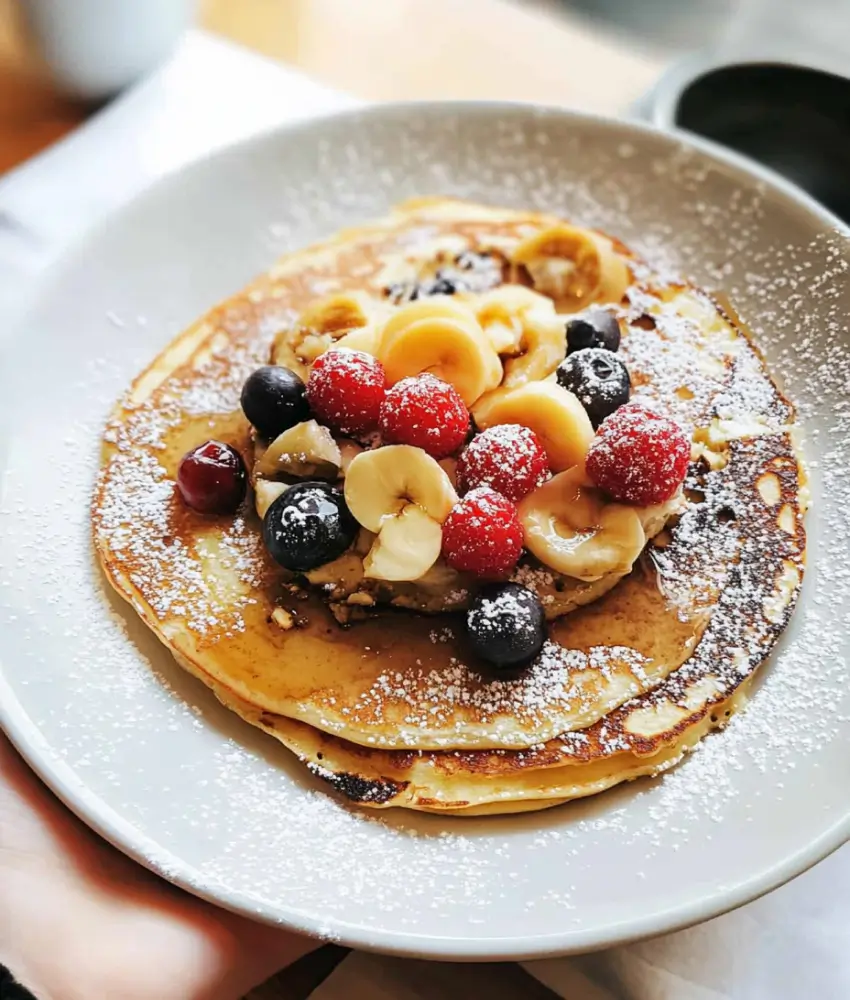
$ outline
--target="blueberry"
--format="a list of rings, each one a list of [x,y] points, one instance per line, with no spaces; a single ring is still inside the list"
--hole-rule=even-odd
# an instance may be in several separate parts
[[[593,308],[569,321],[566,328],[567,342],[567,356],[577,351],[592,348],[599,348],[616,353],[620,344],[620,329],[617,320],[611,312],[600,308]]]
[[[434,278],[414,285],[410,289],[407,294],[407,298],[411,301],[434,295],[453,295],[462,289],[461,283],[443,271],[438,271]]]
[[[502,283],[502,264],[501,260],[489,254],[483,254],[470,251],[464,251],[449,262],[435,270],[433,277],[392,283],[384,288],[384,295],[394,304],[401,304],[434,295],[453,295],[459,292],[483,292]]]
[[[275,561],[291,571],[303,572],[319,567],[339,557],[353,542],[359,530],[358,525],[347,506],[341,489],[325,482],[309,481],[292,485],[269,506],[263,521],[263,535],[266,547]]]
[[[435,279],[428,285],[427,295],[453,295],[460,290],[460,283],[456,280],[442,272],[437,272]]]
[[[577,396],[584,407],[594,428],[598,427],[604,419],[630,399],[631,381],[628,370],[619,357],[602,348],[581,350],[567,356],[556,370],[557,382]]]
[[[272,439],[291,427],[309,418],[309,406],[307,402],[304,383],[298,375],[286,367],[278,366],[264,366],[253,372],[242,387],[241,405],[248,419],[262,437]]]
[[[473,600],[466,617],[467,629],[470,644],[476,655],[500,672],[508,674],[531,661],[541,650],[547,635],[545,616],[541,603],[534,592],[523,586],[513,583],[486,584]]]

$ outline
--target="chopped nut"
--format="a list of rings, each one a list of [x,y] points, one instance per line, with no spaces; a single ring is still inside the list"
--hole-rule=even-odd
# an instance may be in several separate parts
[[[369,593],[359,591],[349,595],[347,599],[348,603],[353,605],[370,606],[375,605],[375,598]]]
[[[328,606],[332,614],[339,624],[345,627],[356,621],[361,621],[370,617],[369,613],[361,606],[353,605],[346,603],[331,602]]]
[[[333,616],[339,624],[344,626],[348,624],[352,615],[353,608],[349,605],[336,602],[330,602],[328,606]]]
[[[271,616],[272,620],[281,628],[286,631],[292,629],[296,623],[294,616],[288,611],[282,608],[275,608]]]

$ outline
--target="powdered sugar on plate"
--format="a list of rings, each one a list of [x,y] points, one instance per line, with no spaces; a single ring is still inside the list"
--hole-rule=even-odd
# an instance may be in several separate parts
[[[162,872],[247,912],[365,945],[412,948],[430,954],[505,954],[601,944],[637,928],[662,930],[678,920],[708,915],[733,899],[719,885],[734,886],[737,900],[762,889],[836,843],[846,815],[850,605],[848,469],[850,462],[850,366],[846,356],[849,304],[847,241],[777,195],[667,138],[617,126],[499,108],[431,114],[379,109],[305,133],[299,142],[275,137],[207,164],[149,196],[55,277],[22,331],[4,391],[10,426],[0,509],[0,687],[4,722],[72,802]],[[548,210],[609,230],[659,266],[725,289],[800,408],[812,489],[809,561],[801,604],[750,708],[663,778],[529,817],[473,821],[359,813],[332,800],[276,743],[239,721],[178,667],[145,628],[105,588],[89,551],[88,499],[97,467],[98,436],[109,408],[140,366],[195,314],[268,264],[268,232],[282,251],[381,212],[404,195],[437,191]],[[241,197],[235,177],[251,176],[251,195],[239,209],[211,220],[209,206]],[[145,315],[147,326],[114,325],[107,312],[123,318]]]

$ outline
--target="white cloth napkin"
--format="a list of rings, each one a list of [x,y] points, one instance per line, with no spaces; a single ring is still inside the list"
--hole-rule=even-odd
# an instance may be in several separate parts
[[[108,211],[125,202],[157,178],[206,153],[275,125],[337,110],[356,103],[354,99],[305,78],[302,74],[204,32],[193,30],[166,64],[69,136],[0,180],[0,308],[8,317],[7,306],[20,300],[21,291],[53,258]]]
[[[850,847],[844,847],[812,870],[769,895],[735,911],[691,929],[588,956],[529,963],[524,967],[566,1000],[848,1000],[850,996]]]
[[[353,99],[315,84],[298,73],[201,32],[191,32],[167,64],[64,141],[0,180],[0,309],[6,319],[43,267],[99,218],[163,174],[211,150],[273,125],[353,105]],[[694,929],[584,957],[528,963],[526,969],[567,1000],[850,1000],[850,848],[845,848],[815,870],[760,901]],[[323,999],[372,1000],[375,991],[363,990],[362,971],[345,961],[321,989]],[[409,997],[443,997],[442,991],[427,993],[411,985]],[[394,982],[393,1000],[404,1000],[395,962]],[[370,969],[378,968],[381,960],[370,960]]]

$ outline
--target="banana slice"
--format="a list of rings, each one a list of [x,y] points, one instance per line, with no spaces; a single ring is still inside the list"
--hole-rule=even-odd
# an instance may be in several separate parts
[[[370,324],[353,330],[343,335],[335,344],[335,347],[361,351],[374,356],[378,356],[381,336],[381,327],[377,324]]]
[[[306,380],[311,364],[324,352],[342,340],[346,340],[345,346],[368,351],[368,346],[354,346],[368,343],[370,336],[374,340],[376,332],[386,310],[385,304],[360,291],[333,294],[319,299],[311,304],[302,312],[294,326],[280,333],[275,340],[272,350],[272,363],[287,366]]]
[[[395,581],[415,581],[429,571],[439,557],[442,537],[441,525],[458,498],[446,473],[436,460],[420,449],[405,445],[395,445],[363,452],[355,457],[349,466],[344,488],[346,501],[353,515],[364,528],[377,534],[364,561],[364,573],[367,577]]]
[[[384,326],[381,337],[379,357],[385,367],[388,383],[393,384],[403,378],[428,371],[452,384],[469,407],[485,392],[499,385],[503,375],[501,362],[470,309],[446,298],[432,297],[399,308]]]
[[[339,472],[340,477],[345,477],[352,461],[358,455],[364,450],[362,446],[353,440],[348,438],[340,438],[337,442],[341,457],[340,471]]]
[[[458,497],[446,473],[434,459],[421,449],[407,445],[391,445],[360,453],[350,464],[345,480],[344,493],[349,509],[358,522],[370,531],[380,532],[386,519],[397,516],[410,503],[420,506],[425,513],[439,524],[443,523]]]
[[[254,472],[256,478],[272,479],[281,474],[302,478],[306,477],[332,480],[337,478],[342,464],[342,458],[339,447],[326,427],[319,425],[314,419],[297,424],[280,434],[268,447],[257,461]]]
[[[594,302],[619,302],[630,282],[630,273],[625,261],[614,249],[610,240],[596,233],[561,224],[543,230],[522,241],[514,250],[511,257],[513,263],[523,265],[530,275],[535,289],[553,299],[560,311],[575,312]]]
[[[544,310],[529,310],[524,314],[522,322],[523,326],[519,356],[508,358],[504,363],[504,375],[502,384],[503,388],[512,388],[528,382],[542,379],[553,373],[566,354],[566,336],[564,320],[556,314],[553,307],[550,313]]]
[[[581,467],[557,475],[527,496],[519,505],[519,517],[523,527],[525,545],[540,561],[553,570],[583,581],[595,581],[609,574],[626,575],[645,546],[646,538],[640,515],[635,508],[608,501],[600,490],[583,485]]]
[[[557,314],[552,300],[521,285],[504,285],[478,297],[477,317],[492,346],[501,355],[506,355],[502,385],[509,388],[531,381],[544,378],[554,371],[566,353],[565,322]]]
[[[369,296],[362,292],[354,291],[333,294],[315,301],[303,310],[299,319],[299,325],[320,334],[341,334],[353,329],[366,326],[370,319],[373,309]]]
[[[511,356],[519,353],[522,336],[522,314],[539,303],[547,305],[554,313],[554,308],[550,300],[522,285],[504,284],[496,288],[480,294],[474,304],[476,317],[485,334],[498,354]]]
[[[289,484],[282,482],[275,482],[262,479],[257,479],[254,485],[255,495],[255,507],[260,519],[264,518],[266,512],[269,506],[287,489]]]
[[[516,388],[498,389],[484,397],[473,409],[473,416],[478,427],[483,430],[496,424],[516,423],[532,429],[540,438],[553,471],[559,472],[583,462],[594,435],[593,427],[581,403],[575,395],[553,381],[526,382]]]
[[[329,345],[312,335],[306,335],[301,329],[285,329],[276,335],[272,345],[270,362],[290,369],[306,382],[309,374],[311,364]]]
[[[518,316],[505,312],[500,316],[493,310],[485,314],[485,320],[480,324],[491,346],[500,357],[510,357],[519,354],[521,350],[520,346],[522,338],[522,326]]]
[[[408,503],[400,514],[387,518],[363,563],[364,577],[392,581],[414,581],[426,574],[433,567],[440,555],[442,540],[441,525],[416,504]]]

